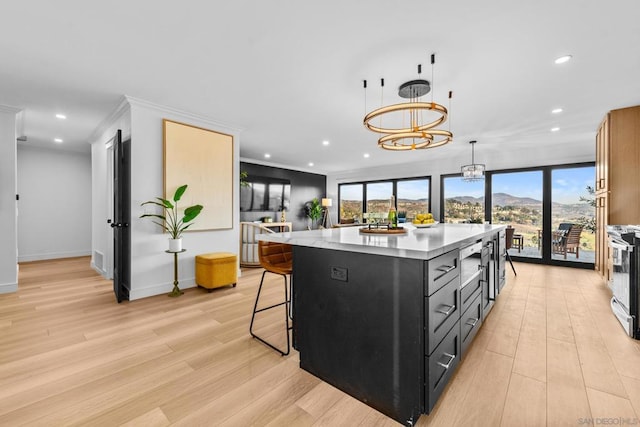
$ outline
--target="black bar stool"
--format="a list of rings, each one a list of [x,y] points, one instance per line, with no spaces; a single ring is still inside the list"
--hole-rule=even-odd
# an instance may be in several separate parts
[[[506,257],[509,262],[514,273],[514,275],[517,275],[516,271],[513,264],[512,260],[508,251],[512,247],[515,229],[510,226],[508,226],[505,231],[505,247]]]
[[[260,265],[265,269],[262,276],[253,310],[250,327],[250,335],[285,356],[290,353],[290,344],[289,331],[293,328],[290,324],[290,307],[291,299],[290,284],[287,283],[287,275],[291,276],[292,272],[292,246],[287,244],[262,241],[258,241],[258,253]],[[279,349],[264,339],[256,335],[253,331],[253,327],[255,315],[260,312],[275,308],[282,305],[285,305],[285,313],[286,337],[287,341],[286,352]],[[260,297],[266,272],[277,274],[282,276],[284,280],[284,287],[285,297],[284,301],[259,309],[257,308]]]

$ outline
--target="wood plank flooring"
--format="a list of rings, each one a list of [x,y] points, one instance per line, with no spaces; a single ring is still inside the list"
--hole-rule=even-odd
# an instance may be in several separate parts
[[[245,268],[236,288],[223,288],[210,293],[200,289],[188,289],[179,299],[158,296],[116,305],[110,284],[90,269],[88,257],[20,264],[18,293],[0,295],[0,425],[67,426],[71,425],[112,426],[393,426],[399,424],[300,369],[297,351],[285,358],[248,336],[250,315],[262,270]],[[508,270],[508,284],[431,415],[419,418],[418,426],[522,426],[638,423],[640,413],[640,343],[627,337],[609,310],[610,292],[592,271],[517,263],[517,278]],[[261,313],[256,325],[259,332],[284,345],[283,311]],[[280,277],[269,275],[263,305],[275,302],[284,296]]]

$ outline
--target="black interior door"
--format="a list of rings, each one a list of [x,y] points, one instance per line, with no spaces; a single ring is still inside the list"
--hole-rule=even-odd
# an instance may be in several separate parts
[[[114,175],[114,214],[112,223],[114,243],[114,261],[113,280],[114,292],[118,303],[125,300],[129,300],[130,286],[130,230],[129,226],[130,216],[130,140],[122,141],[122,133],[119,129],[114,138]]]

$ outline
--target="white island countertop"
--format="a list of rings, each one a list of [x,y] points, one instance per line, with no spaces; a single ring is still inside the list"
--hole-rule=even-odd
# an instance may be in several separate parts
[[[476,242],[486,236],[492,235],[505,228],[505,225],[476,224],[438,224],[429,228],[417,228],[409,223],[401,224],[407,229],[407,233],[390,235],[360,233],[360,227],[348,227],[258,235],[259,240],[291,244],[295,246],[301,246],[351,252],[355,252],[416,259],[430,259],[451,250],[460,248]]]

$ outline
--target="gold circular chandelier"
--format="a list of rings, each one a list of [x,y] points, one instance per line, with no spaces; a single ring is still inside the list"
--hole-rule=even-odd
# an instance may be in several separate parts
[[[422,102],[418,99],[431,91],[430,81],[419,79],[408,81],[398,87],[398,96],[409,100],[409,102],[383,106],[365,115],[363,123],[366,128],[374,132],[384,135],[378,139],[378,147],[389,150],[402,151],[432,148],[444,145],[452,141],[453,135],[449,130],[434,129],[448,119],[448,110],[443,106],[434,102]],[[396,119],[396,126],[382,126],[383,117],[388,117],[399,114],[403,116],[401,121]],[[434,113],[438,116],[434,119],[425,118],[424,113]],[[435,55],[431,54],[432,76],[433,81],[433,65],[435,61]],[[421,75],[421,65],[418,65],[418,75]],[[373,122],[377,118],[380,123],[376,126]],[[381,88],[384,88],[384,79],[381,79]],[[367,83],[365,79],[364,86],[366,92]],[[450,100],[453,92],[449,92]],[[402,121],[402,125],[397,124]]]

